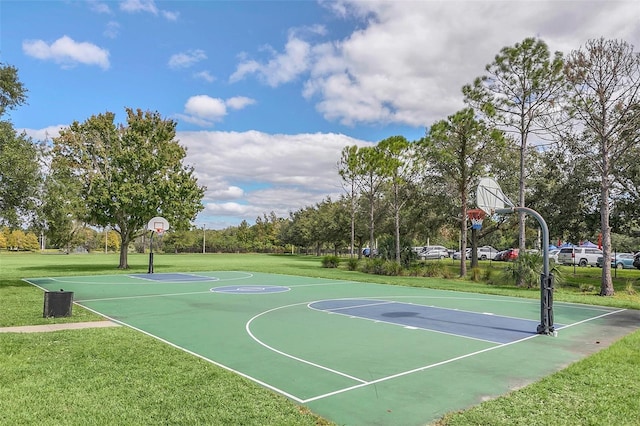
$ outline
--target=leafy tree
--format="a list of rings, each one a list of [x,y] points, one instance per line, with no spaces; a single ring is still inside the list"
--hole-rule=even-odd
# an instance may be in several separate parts
[[[469,203],[468,196],[472,189],[472,185],[477,182],[479,178],[487,174],[493,161],[505,155],[506,149],[505,139],[501,131],[491,129],[483,122],[475,118],[473,109],[468,108],[458,112],[444,120],[435,123],[421,142],[423,153],[430,161],[434,170],[438,171],[442,181],[450,183],[454,190],[459,202],[460,212],[461,253],[465,253],[467,237],[467,212]],[[463,255],[460,264],[460,276],[466,276],[466,262]]]
[[[39,157],[37,148],[25,134],[17,134],[10,121],[4,120],[5,111],[13,109],[25,103],[26,99],[26,89],[18,77],[17,68],[0,63],[0,116],[4,118],[0,121],[0,223],[4,223],[15,227],[20,223],[21,217],[33,210],[35,206],[35,199],[40,181],[40,174],[38,161]]]
[[[339,173],[342,179],[343,187],[346,193],[350,208],[350,230],[351,234],[350,245],[350,257],[354,257],[354,252],[356,233],[356,224],[357,206],[359,194],[358,190],[360,174],[358,170],[359,166],[358,155],[358,147],[355,145],[345,147],[342,151],[341,158],[338,163],[338,167]]]
[[[623,41],[600,38],[588,41],[584,46],[571,52],[566,61],[565,74],[568,83],[567,94],[569,105],[569,112],[578,130],[576,136],[566,139],[568,149],[586,159],[591,165],[593,170],[600,179],[600,220],[603,253],[605,260],[611,257],[610,205],[616,189],[614,185],[621,175],[620,166],[627,166],[626,155],[637,150],[640,145],[640,116],[638,112],[640,101],[640,55],[634,51],[633,46]],[[600,295],[605,296],[614,295],[610,262],[603,263]]]
[[[463,86],[462,90],[465,97],[465,101],[479,110],[491,121],[506,131],[513,132],[518,136],[520,153],[519,194],[518,205],[525,208],[526,178],[526,154],[530,135],[541,135],[545,133],[561,99],[563,83],[563,62],[561,53],[556,51],[552,59],[545,41],[533,38],[527,38],[511,47],[504,47],[491,63],[485,67],[486,75],[476,78],[473,84]],[[520,229],[519,234],[519,247],[522,252],[525,248],[525,216],[522,212],[519,216]]]
[[[7,239],[4,234],[4,232],[0,232],[0,249],[6,249],[7,247]]]
[[[383,153],[379,147],[365,147],[358,150],[358,171],[361,176],[360,183],[360,191],[363,194],[368,205],[369,227],[369,245],[371,249],[375,248],[375,234],[376,216],[379,199],[389,174]],[[374,258],[375,254],[372,249],[370,256]]]
[[[26,95],[27,91],[23,84],[19,79],[17,68],[0,62],[0,116],[4,116],[6,109],[13,109],[18,106],[23,105],[26,101]]]
[[[391,193],[390,202],[393,214],[393,224],[395,240],[394,244],[395,250],[395,259],[397,263],[401,264],[401,211],[411,199],[409,191],[414,187],[416,172],[413,151],[413,146],[402,136],[394,136],[383,140],[378,143],[378,147],[382,152],[384,157],[385,171],[388,177],[391,188]]]
[[[127,126],[114,124],[115,115],[110,112],[91,117],[83,123],[75,122],[54,139],[52,170],[79,181],[79,193],[84,204],[79,214],[87,223],[102,227],[109,226],[119,234],[121,239],[119,269],[128,268],[127,254],[130,242],[144,231],[148,220],[156,216],[163,216],[170,222],[172,229],[179,230],[188,229],[191,222],[202,208],[201,200],[204,194],[204,188],[199,186],[193,174],[193,168],[182,164],[187,152],[175,139],[176,122],[162,118],[157,112],[144,112],[127,108]]]

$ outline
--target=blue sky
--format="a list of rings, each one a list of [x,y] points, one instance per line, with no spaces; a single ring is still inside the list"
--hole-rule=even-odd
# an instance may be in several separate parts
[[[186,163],[194,166],[200,184],[207,186],[203,209],[195,224],[220,229],[274,211],[279,217],[342,192],[336,165],[344,145],[369,145],[396,134],[418,140],[429,125],[463,108],[461,87],[479,76],[503,46],[510,46],[527,37],[541,37],[552,49],[568,53],[593,37],[619,38],[640,46],[640,1],[625,1],[427,1],[305,1],[162,1],[140,0],[110,1],[4,1],[0,2],[0,61],[17,67],[28,92],[28,104],[9,113],[14,125],[38,140],[56,136],[59,129],[97,114],[112,111],[121,123],[126,107],[152,110],[177,121],[178,138],[188,151]]]

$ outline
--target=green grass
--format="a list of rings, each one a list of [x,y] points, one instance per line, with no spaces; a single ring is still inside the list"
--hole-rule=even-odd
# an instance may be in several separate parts
[[[0,424],[25,425],[181,424],[308,425],[329,423],[288,400],[236,375],[126,327],[28,334],[0,333]],[[547,424],[635,424],[640,415],[640,332],[635,332],[594,355],[532,385],[460,413],[450,413],[439,421],[440,425],[514,424],[518,425]],[[131,255],[129,271],[117,271],[118,255],[65,255],[11,254],[4,252],[0,254],[0,326],[25,325],[100,320],[99,316],[75,305],[71,318],[42,319],[43,293],[21,279],[48,276],[115,274],[147,271],[147,255]],[[230,270],[239,270],[330,278],[538,298],[540,290],[494,285],[457,279],[375,276],[346,270],[346,262],[339,268],[321,268],[321,258],[312,256],[199,254],[195,255],[155,255],[155,272]],[[563,284],[555,291],[554,300],[640,309],[639,271],[620,271],[615,283],[616,296],[605,298],[598,296],[600,270],[596,268],[562,268]],[[481,268],[494,268],[498,274],[501,263],[482,262]],[[455,276],[456,264],[447,264]]]

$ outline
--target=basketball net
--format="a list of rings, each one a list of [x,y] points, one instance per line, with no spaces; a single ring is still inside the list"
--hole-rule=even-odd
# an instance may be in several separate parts
[[[156,228],[155,230],[156,234],[160,237],[162,237],[164,233],[164,228]]]
[[[485,216],[485,212],[481,209],[471,209],[467,211],[467,214],[471,222],[471,229],[474,230],[479,230],[482,228],[483,220]]]

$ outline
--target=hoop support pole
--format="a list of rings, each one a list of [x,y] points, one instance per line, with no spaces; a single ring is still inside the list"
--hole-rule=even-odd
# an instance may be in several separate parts
[[[537,330],[537,334],[557,335],[554,329],[553,320],[553,282],[554,284],[553,276],[549,271],[549,234],[548,227],[545,220],[539,213],[532,209],[525,207],[517,207],[513,207],[496,209],[495,214],[509,214],[517,212],[523,212],[530,215],[536,219],[541,227],[542,235],[543,263],[543,272],[541,275],[540,289],[541,293],[541,322],[538,326]]]

